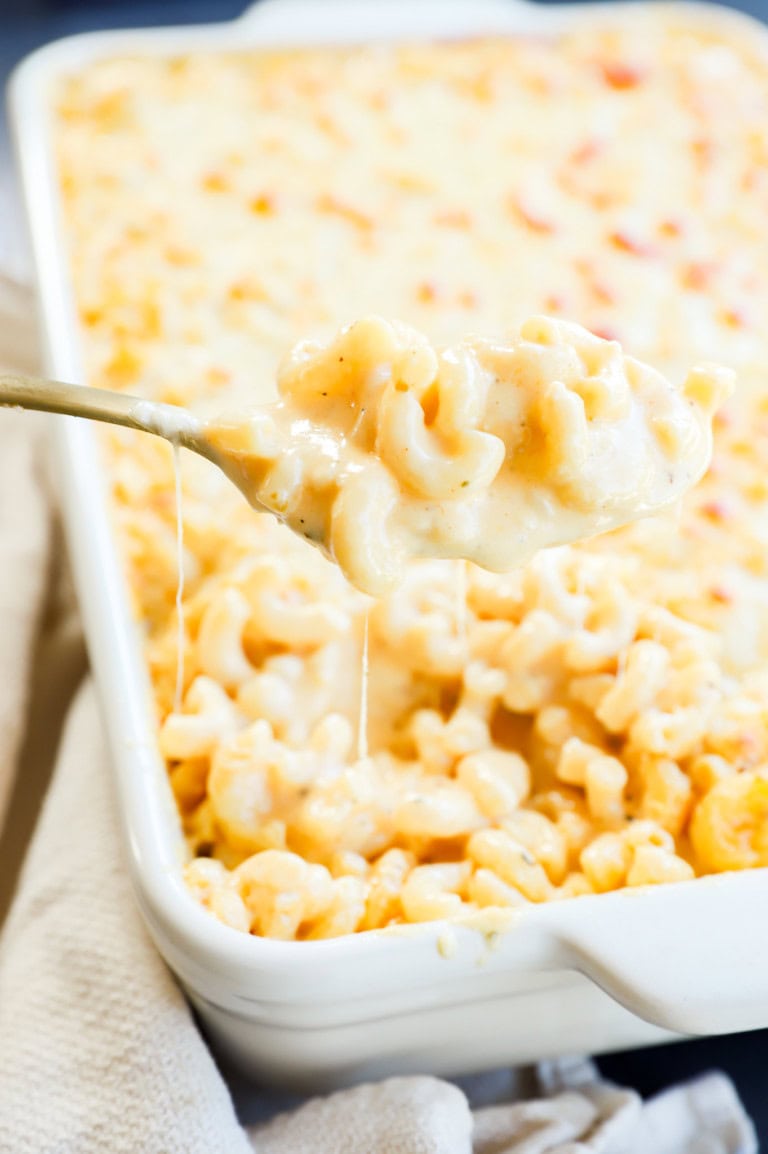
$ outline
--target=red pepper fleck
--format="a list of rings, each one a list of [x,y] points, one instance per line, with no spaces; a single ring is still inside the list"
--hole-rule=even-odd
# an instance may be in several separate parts
[[[592,293],[597,302],[608,305],[616,304],[616,295],[613,290],[595,277],[595,266],[593,261],[583,258],[579,258],[574,261],[574,268],[585,281],[587,290]]]
[[[713,500],[703,503],[700,507],[700,512],[713,521],[722,522],[728,520],[730,516],[730,512],[727,506],[723,501],[717,500]]]
[[[585,141],[571,153],[570,158],[571,162],[577,165],[585,163],[597,157],[603,150],[604,146],[599,140],[592,138]]]
[[[731,604],[735,598],[733,596],[728,590],[721,586],[715,586],[710,589],[710,594],[713,599],[714,600],[723,604]]]
[[[648,257],[653,255],[654,251],[653,247],[646,242],[641,241],[634,237],[624,230],[617,230],[609,235],[610,242],[619,250],[640,257]]]
[[[513,212],[517,214],[526,226],[533,231],[542,234],[551,234],[556,231],[555,225],[544,217],[529,208],[517,197],[510,198],[510,206]]]
[[[660,235],[672,238],[681,236],[683,232],[683,227],[681,223],[673,220],[664,220],[659,223],[658,230]]]
[[[695,291],[705,291],[711,283],[712,277],[718,266],[712,262],[691,262],[683,267],[681,274],[681,282],[683,286]]]
[[[417,288],[417,296],[418,300],[424,303],[429,303],[434,302],[437,296],[437,291],[435,285],[429,282],[422,282]]]
[[[644,80],[647,73],[638,67],[617,61],[602,62],[601,68],[604,80],[611,87],[617,90],[624,90],[636,87]]]
[[[563,312],[565,308],[565,302],[563,297],[556,294],[546,296],[543,303],[546,311],[556,313]]]
[[[590,330],[597,337],[607,341],[618,341],[619,337],[616,330],[606,327],[598,327],[592,326]]]
[[[596,280],[589,285],[589,287],[596,300],[600,303],[608,305],[616,304],[616,297],[615,293],[601,282]]]

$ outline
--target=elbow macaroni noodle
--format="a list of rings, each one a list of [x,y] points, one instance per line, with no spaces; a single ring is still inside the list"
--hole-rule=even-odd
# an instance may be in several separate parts
[[[177,650],[175,500],[169,447],[120,429],[106,434],[114,509],[152,672],[161,743],[189,847],[188,888],[211,915],[239,931],[289,940],[312,939],[768,865],[768,343],[768,236],[766,232],[768,81],[764,54],[735,23],[659,9],[595,21],[556,38],[117,59],[96,63],[64,83],[57,102],[61,177],[89,375],[96,384],[190,405],[205,419],[249,403],[269,403],[281,351],[309,332],[324,345],[357,315],[407,316],[433,347],[453,347],[465,332],[513,334],[533,312],[570,318],[681,381],[690,365],[714,360],[736,369],[739,389],[715,420],[713,464],[677,507],[589,541],[549,548],[507,574],[428,557],[406,564],[401,586],[374,602],[348,584],[337,568],[269,517],[259,517],[205,461],[183,459],[185,683],[181,709],[174,709]],[[411,446],[412,391],[402,393],[381,443],[406,486],[422,486],[429,502],[447,478],[433,461],[404,466],[400,451]],[[546,417],[563,435],[550,463],[568,501],[595,500],[573,489],[579,430],[558,392]],[[497,453],[451,388],[442,415],[477,433],[462,443],[472,475],[486,485]],[[361,648],[369,616],[369,757],[356,757]],[[614,403],[599,372],[583,406]],[[350,509],[356,549],[377,531]],[[421,345],[413,379],[435,366]],[[675,453],[675,426],[663,431],[665,451]],[[274,479],[288,492],[295,479],[288,468]],[[427,389],[419,403],[426,420],[435,404]]]
[[[578,325],[543,317],[528,318],[515,341],[467,339],[438,353],[422,335],[400,323],[371,317],[356,322],[325,346],[304,341],[291,352],[278,375],[279,403],[208,423],[205,438],[258,510],[271,509],[297,534],[320,545],[358,589],[376,596],[393,590],[408,560],[419,557],[463,558],[500,573],[526,561],[540,548],[592,536],[670,505],[703,474],[711,458],[711,418],[733,387],[729,371],[705,365],[690,372],[678,391],[659,374]]]

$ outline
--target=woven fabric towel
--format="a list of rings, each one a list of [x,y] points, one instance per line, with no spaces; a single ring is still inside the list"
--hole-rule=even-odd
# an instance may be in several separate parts
[[[600,1082],[590,1061],[545,1063],[538,1069],[539,1098],[472,1109],[466,1094],[454,1084],[428,1077],[396,1078],[313,1100],[254,1127],[240,1124],[229,1091],[175,983],[147,937],[133,901],[119,839],[106,749],[92,687],[85,681],[72,703],[53,779],[0,944],[0,1151],[15,1154],[270,1154],[634,1154],[752,1154],[757,1148],[753,1131],[729,1081],[717,1073],[643,1104],[635,1093]],[[8,794],[26,715],[45,731],[46,710],[27,711],[27,688],[35,671],[44,701],[61,701],[72,688],[71,626],[66,597],[48,595],[45,647],[33,649],[46,593],[51,546],[51,507],[45,482],[46,444],[39,418],[0,412],[0,679],[0,811]],[[0,323],[0,362],[10,358],[8,337],[25,333],[17,319]],[[275,1101],[265,1094],[249,1104],[248,1116],[270,1117]],[[32,652],[47,654],[43,669],[32,670]],[[29,361],[27,336],[15,359]]]

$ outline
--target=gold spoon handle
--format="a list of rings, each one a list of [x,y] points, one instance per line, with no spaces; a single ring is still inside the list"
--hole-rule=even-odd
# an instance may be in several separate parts
[[[147,401],[125,394],[88,386],[69,384],[47,379],[0,373],[0,406],[32,409],[85,418],[120,425],[161,436],[177,444],[181,444],[199,451],[200,424],[187,410],[179,406]]]

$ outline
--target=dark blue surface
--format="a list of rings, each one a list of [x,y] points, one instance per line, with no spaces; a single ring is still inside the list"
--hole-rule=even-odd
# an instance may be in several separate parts
[[[0,0],[0,85],[16,61],[28,52],[51,39],[91,29],[200,22],[230,19],[238,15],[247,5],[247,0],[102,0],[22,0],[16,3]],[[767,1031],[701,1040],[614,1055],[599,1060],[605,1075],[625,1084],[634,1086],[644,1094],[652,1094],[679,1080],[716,1068],[724,1070],[731,1075],[764,1143],[768,1146],[768,1035]],[[742,0],[731,5],[768,21],[768,0]],[[768,916],[768,911],[755,910],[755,917]]]
[[[80,2],[72,0],[0,0],[0,83],[19,58],[48,41],[72,34],[97,29],[202,22],[231,19],[239,15],[248,5],[247,0],[120,0],[116,2]]]

